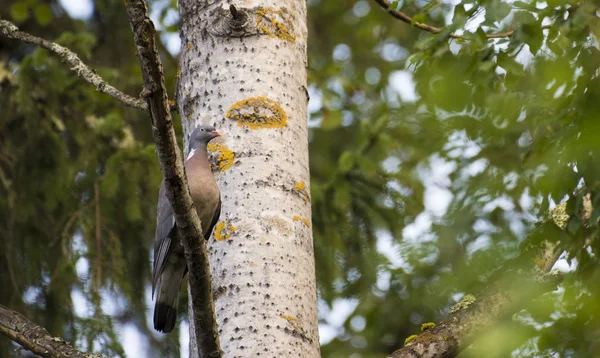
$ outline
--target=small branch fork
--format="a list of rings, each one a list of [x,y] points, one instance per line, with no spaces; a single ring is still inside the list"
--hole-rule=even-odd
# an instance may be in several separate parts
[[[400,11],[393,9],[389,0],[375,0],[379,5],[391,15],[395,18],[400,20],[413,26],[419,29],[432,33],[436,34],[441,32],[444,29],[430,25],[414,21],[411,17]],[[504,32],[489,34],[484,35],[489,39],[502,38],[513,36],[514,30]],[[463,38],[463,35],[453,33],[447,36],[451,38],[458,39]]]
[[[125,4],[133,33],[144,82],[143,96],[147,101],[157,152],[167,191],[167,197],[172,207],[179,232],[182,238],[189,272],[188,277],[191,295],[192,307],[191,317],[196,328],[194,334],[201,357],[222,357],[215,315],[208,255],[205,241],[202,236],[201,224],[193,204],[187,183],[182,157],[177,145],[164,79],[163,70],[156,44],[156,32],[153,24],[149,17],[147,5],[144,0],[127,0]]]
[[[89,83],[95,86],[99,92],[106,94],[128,106],[143,110],[147,110],[147,106],[144,100],[139,98],[135,98],[124,93],[109,84],[105,81],[84,63],[81,60],[74,52],[62,46],[47,40],[29,34],[18,30],[17,26],[6,20],[0,19],[0,34],[6,37],[42,47],[59,56],[61,61],[71,66],[71,69],[80,77]]]

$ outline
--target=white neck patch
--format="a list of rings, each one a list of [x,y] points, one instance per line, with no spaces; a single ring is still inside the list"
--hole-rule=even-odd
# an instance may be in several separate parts
[[[196,152],[196,149],[195,148],[193,149],[189,152],[187,157],[186,160],[186,161],[190,159]]]

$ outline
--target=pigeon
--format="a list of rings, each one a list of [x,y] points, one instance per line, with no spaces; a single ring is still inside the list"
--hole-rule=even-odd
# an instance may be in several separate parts
[[[176,322],[178,300],[181,283],[187,272],[187,266],[182,243],[179,235],[171,205],[167,199],[164,179],[160,186],[157,213],[157,222],[154,247],[154,260],[152,278],[152,297],[157,292],[153,321],[155,329],[160,332],[168,333],[172,331]],[[185,162],[185,167],[191,196],[198,216],[201,221],[204,239],[208,240],[220,216],[221,208],[220,192],[211,170],[208,159],[207,146],[211,140],[221,135],[214,127],[207,125],[201,125],[192,132],[189,141],[189,154]]]

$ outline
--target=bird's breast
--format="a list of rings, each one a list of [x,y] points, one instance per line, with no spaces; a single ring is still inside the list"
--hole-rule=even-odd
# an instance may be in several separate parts
[[[207,230],[209,227],[218,204],[220,195],[218,187],[211,170],[207,158],[197,153],[186,162],[186,172],[191,195],[199,217],[202,223],[203,231]]]

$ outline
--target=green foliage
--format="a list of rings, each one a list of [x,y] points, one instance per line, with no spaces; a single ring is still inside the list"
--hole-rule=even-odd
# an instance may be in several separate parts
[[[324,356],[347,356],[355,352],[364,357],[384,355],[401,346],[404,339],[417,332],[420,323],[440,320],[460,295],[482,292],[488,281],[517,256],[544,240],[562,243],[567,261],[578,264],[564,285],[523,308],[519,320],[498,325],[475,342],[466,356],[528,355],[593,356],[597,325],[580,317],[597,316],[600,306],[580,298],[595,297],[596,286],[585,283],[597,274],[596,238],[600,210],[594,209],[590,219],[582,217],[581,204],[586,193],[595,201],[599,174],[595,157],[598,150],[598,64],[596,8],[588,3],[554,1],[545,6],[537,2],[508,3],[498,0],[448,6],[433,1],[422,5],[409,1],[397,3],[397,9],[411,15],[417,21],[444,28],[443,14],[452,14],[452,23],[437,34],[426,33],[398,21],[379,9],[375,2],[356,1],[353,8],[368,6],[367,14],[331,2],[311,1],[309,31],[309,82],[316,90],[322,105],[312,113],[311,162],[314,230],[320,297],[332,305],[338,297],[358,298],[358,305],[332,341],[321,348]],[[566,229],[536,229],[535,223],[543,217],[550,205],[568,199],[569,220]],[[407,71],[414,82],[416,98],[404,101],[392,88],[411,87],[411,82],[393,83],[394,71]],[[331,49],[342,43],[353,56],[342,63],[331,57]],[[391,60],[386,49],[406,52],[405,61]],[[510,30],[515,30],[511,37],[489,40],[486,35]],[[377,248],[377,241],[391,235],[394,245]],[[461,39],[448,39],[449,34],[468,27]],[[381,81],[371,82],[365,74],[376,69]],[[367,322],[363,329],[351,324],[356,317]],[[382,131],[369,131],[380,122],[386,123]],[[326,23],[328,36],[320,35]],[[587,309],[580,315],[575,307]]]

